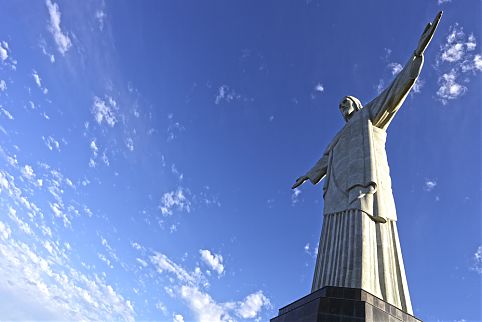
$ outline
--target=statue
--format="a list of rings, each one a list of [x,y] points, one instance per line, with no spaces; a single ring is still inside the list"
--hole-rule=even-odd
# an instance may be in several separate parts
[[[313,292],[325,286],[333,286],[363,289],[410,314],[413,314],[403,263],[396,222],[397,218],[385,147],[387,128],[404,101],[419,76],[424,61],[424,52],[432,38],[443,13],[439,12],[433,22],[427,25],[420,39],[417,47],[402,70],[381,94],[364,106],[354,96],[346,96],[338,106],[346,122],[345,126],[337,133],[324,152],[321,158],[305,175],[298,178],[292,188],[296,188],[309,179],[314,185],[324,178],[323,194],[324,200],[324,218],[312,288]]]

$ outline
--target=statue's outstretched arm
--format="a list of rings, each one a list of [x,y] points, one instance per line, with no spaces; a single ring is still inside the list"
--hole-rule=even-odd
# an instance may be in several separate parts
[[[395,78],[391,84],[377,97],[365,106],[370,112],[373,125],[380,128],[386,129],[406,98],[417,79],[423,66],[424,52],[431,40],[433,36],[443,12],[439,12],[433,22],[429,23],[421,36],[417,47],[400,73]]]
[[[296,188],[302,184],[307,180],[311,180],[312,184],[316,184],[323,179],[327,172],[328,165],[329,151],[325,151],[323,155],[318,161],[305,175],[298,178],[294,184],[293,183],[292,189]]]

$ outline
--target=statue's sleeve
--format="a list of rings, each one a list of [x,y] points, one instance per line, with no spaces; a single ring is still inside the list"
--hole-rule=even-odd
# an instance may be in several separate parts
[[[412,55],[407,63],[390,85],[378,96],[366,105],[364,108],[368,108],[370,112],[370,117],[374,126],[384,129],[386,129],[397,112],[403,103],[418,77],[423,65],[423,55],[420,56]]]
[[[310,179],[311,183],[315,185],[316,184],[326,175],[328,166],[329,154],[329,149],[327,149],[324,153],[323,155],[318,161],[306,174],[306,176]]]

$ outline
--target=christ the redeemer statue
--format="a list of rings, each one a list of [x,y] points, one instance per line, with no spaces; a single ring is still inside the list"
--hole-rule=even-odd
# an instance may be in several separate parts
[[[387,128],[418,78],[423,64],[424,52],[432,38],[442,15],[441,11],[433,21],[427,25],[420,39],[417,47],[402,70],[388,87],[380,95],[364,106],[355,97],[347,96],[341,101],[339,108],[346,122],[345,126],[338,132],[324,152],[321,158],[305,175],[298,178],[292,188],[298,187],[308,179],[314,184],[325,178],[323,187],[324,205],[324,218],[312,288],[312,292],[326,286],[333,286],[363,289],[410,314],[413,314],[404,268],[396,223],[397,219],[385,146]]]

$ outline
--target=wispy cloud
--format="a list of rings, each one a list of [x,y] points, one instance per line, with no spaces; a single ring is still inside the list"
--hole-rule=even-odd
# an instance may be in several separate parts
[[[325,89],[324,88],[323,84],[320,82],[314,86],[314,87],[310,96],[311,96],[311,99],[315,99],[315,98],[323,93]]]
[[[98,22],[100,32],[101,31],[103,31],[104,27],[104,21],[106,17],[106,15],[103,9],[100,9],[95,12],[95,17]]]
[[[51,136],[46,137],[42,136],[42,139],[44,143],[51,152],[54,148],[55,149],[58,151],[60,151],[60,143],[55,139]]]
[[[387,66],[390,70],[393,76],[399,73],[403,68],[403,66],[399,63],[392,63],[394,62],[390,63]]]
[[[258,291],[251,294],[246,297],[244,301],[238,302],[238,307],[235,312],[241,317],[245,319],[251,319],[256,317],[259,313],[263,307],[270,307],[271,304],[268,298],[264,295],[262,291]]]
[[[11,57],[11,52],[9,46],[9,44],[5,41],[1,41],[0,44],[0,59],[1,63],[6,65],[10,67],[12,70],[16,70],[16,67],[17,61]]]
[[[217,96],[216,94],[215,100],[215,104],[228,103],[232,102],[236,100],[242,99],[243,97],[233,89],[227,85],[221,85],[218,89]]]
[[[187,190],[181,187],[176,188],[178,189],[168,192],[164,193],[161,199],[161,203],[160,208],[162,215],[172,215],[174,209],[180,211],[184,211],[189,213],[191,210],[191,201],[185,196],[188,192]]]
[[[100,126],[103,122],[107,123],[111,128],[118,122],[116,112],[118,108],[117,103],[112,97],[107,96],[105,100],[98,97],[94,95],[93,104],[91,110],[92,114],[93,114],[96,121]]]
[[[0,92],[6,91],[7,87],[6,82],[4,80],[0,80]]]
[[[227,322],[233,320],[229,313],[229,308],[233,307],[235,303],[222,303],[220,304],[214,301],[212,297],[208,294],[200,290],[196,287],[188,286],[182,286],[180,290],[181,297],[187,302],[189,307],[193,312],[196,316],[196,320],[199,322]]]
[[[482,275],[482,245],[478,247],[478,248],[474,254],[473,257],[473,266],[470,268],[473,270],[478,273]]]
[[[151,263],[155,266],[158,273],[161,274],[167,273],[175,277],[169,279],[172,284],[171,286],[167,285],[164,289],[168,295],[174,298],[179,296],[187,305],[194,315],[196,321],[203,322],[211,322],[234,321],[236,316],[243,319],[252,319],[258,317],[262,309],[271,306],[269,299],[259,290],[248,295],[242,301],[230,301],[222,303],[216,301],[206,290],[209,284],[205,277],[197,266],[192,273],[173,261],[163,254],[156,252],[150,257]],[[202,250],[199,252],[209,255],[208,252]]]
[[[476,37],[472,34],[466,35],[462,27],[457,23],[450,27],[449,33],[446,37],[446,41],[440,48],[440,52],[437,58],[436,65],[442,72],[438,79],[439,87],[436,94],[439,99],[444,105],[453,100],[461,96],[467,92],[468,88],[466,84],[470,82],[470,78],[468,73],[474,74],[478,72],[482,71],[482,59],[480,54],[474,54],[477,44]]]
[[[452,100],[457,98],[464,94],[467,90],[467,87],[458,82],[457,78],[460,76],[456,69],[452,69],[451,71],[440,76],[438,82],[440,86],[436,93],[439,98],[444,105],[448,103],[449,100]]]
[[[316,258],[316,257],[318,253],[318,249],[319,245],[318,244],[314,247],[311,246],[310,243],[306,243],[304,247],[304,252],[312,257]]]
[[[0,223],[0,251],[2,255],[0,259],[0,273],[5,279],[0,295],[5,298],[9,298],[9,306],[2,306],[2,318],[9,320],[13,319],[32,320],[121,320],[134,321],[134,308],[131,302],[114,290],[114,288],[97,275],[89,276],[77,270],[69,265],[69,260],[64,251],[55,243],[48,240],[41,240],[35,248],[15,239],[7,225]],[[48,256],[43,257],[39,249],[45,249]],[[28,306],[24,301],[28,298]]]
[[[0,105],[0,112],[10,120],[13,120],[14,118],[12,114],[7,110]]]
[[[173,317],[173,322],[184,322],[184,317],[180,314],[175,314]]]
[[[293,189],[291,196],[291,204],[294,205],[299,202],[299,195],[300,195],[302,191],[298,188],[294,188],[296,189]]]
[[[33,168],[29,165],[25,165],[21,170],[22,175],[23,175],[26,179],[31,180],[35,178],[35,174]]]
[[[243,301],[219,303],[214,300],[209,294],[196,287],[183,285],[180,289],[181,296],[187,303],[189,307],[196,317],[197,322],[223,322],[234,321],[233,315],[235,315],[244,319],[251,319],[256,318],[264,307],[270,307],[271,305],[269,299],[264,295],[262,291],[258,291],[247,296]]]
[[[48,26],[48,30],[52,35],[59,51],[63,56],[69,50],[72,45],[72,43],[68,35],[62,31],[60,26],[61,20],[61,13],[58,4],[54,3],[50,0],[46,0],[46,6],[47,6],[50,18],[50,22]]]
[[[210,267],[210,268],[214,270],[220,275],[224,272],[223,257],[219,254],[212,253],[208,250],[202,249],[198,252],[200,252],[202,261]]]
[[[435,180],[431,180],[427,179],[424,183],[424,190],[429,192],[433,190],[437,185],[437,181]]]
[[[1,42],[0,43],[0,58],[2,61],[2,62],[6,60],[9,56],[8,51],[9,53],[8,43],[4,41],[3,41]]]
[[[195,285],[202,284],[207,285],[207,282],[204,277],[199,268],[195,268],[194,272],[189,272],[181,266],[177,264],[173,261],[169,259],[166,255],[161,253],[155,252],[153,256],[150,256],[151,263],[155,265],[156,269],[159,273],[167,272],[172,274],[176,277],[179,282],[191,285]]]
[[[42,87],[41,80],[41,79],[38,73],[34,70],[32,73],[32,77],[33,77],[35,82],[40,89]]]

